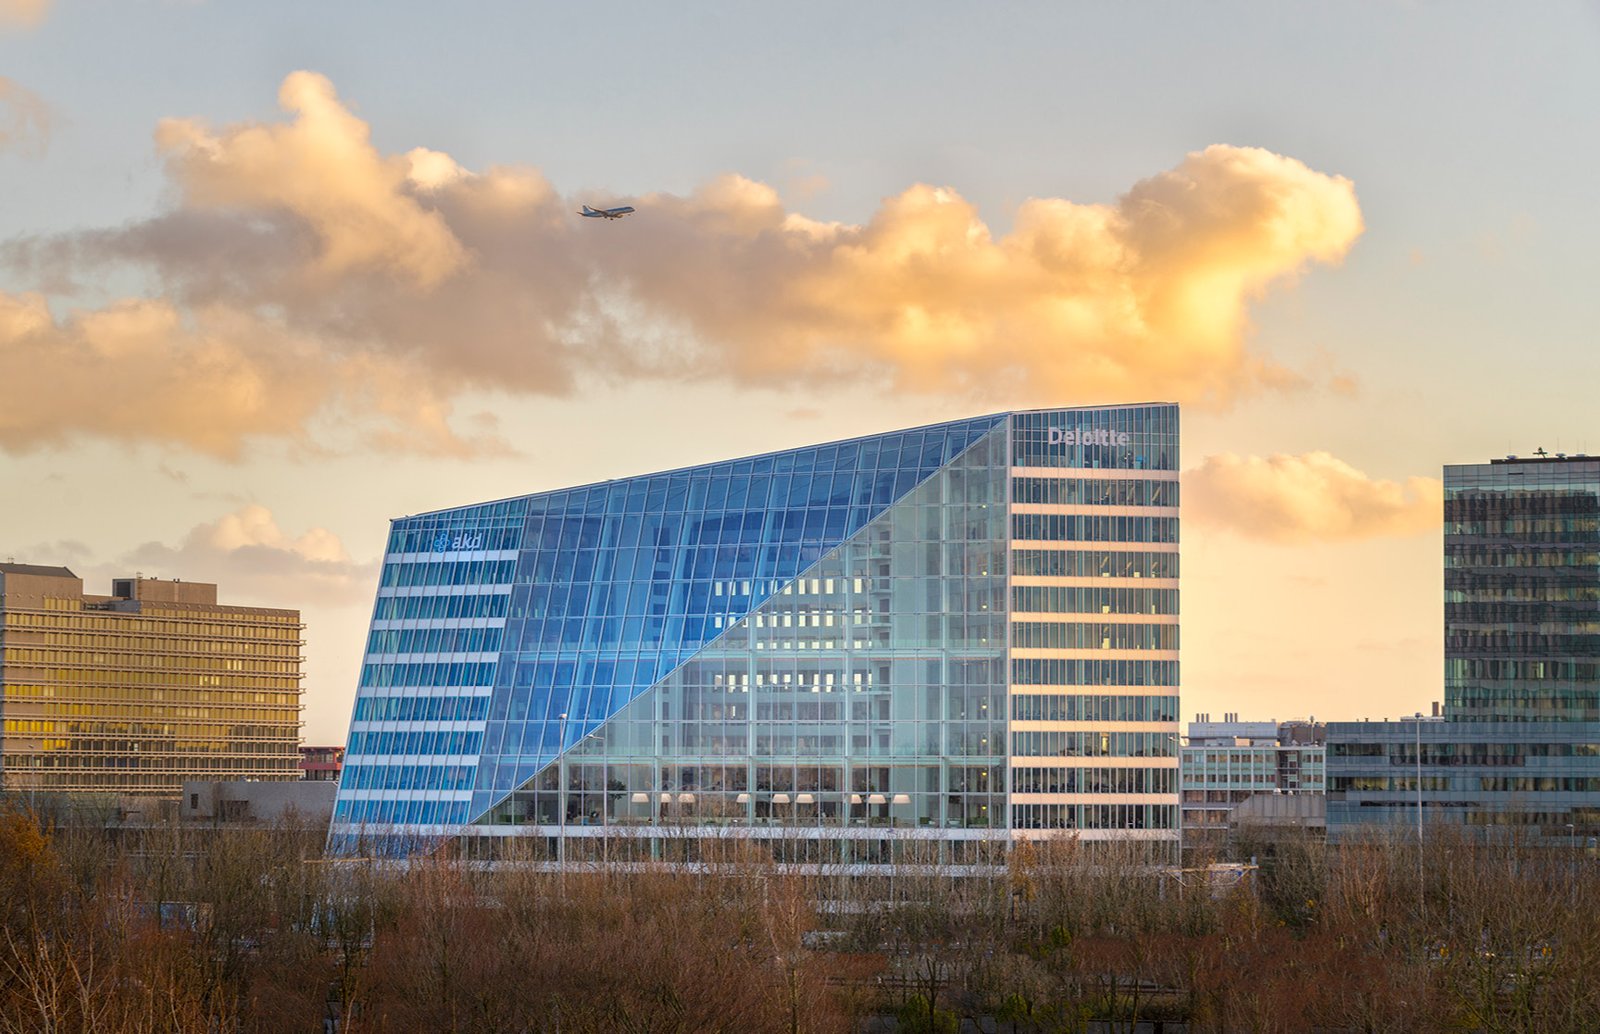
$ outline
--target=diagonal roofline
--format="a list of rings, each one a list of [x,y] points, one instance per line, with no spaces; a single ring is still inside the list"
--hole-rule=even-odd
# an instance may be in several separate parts
[[[780,594],[781,590],[772,593],[736,621],[703,643],[612,714],[603,719],[571,747],[562,742],[553,756],[524,778],[520,784],[504,792],[488,791],[492,800],[480,809],[473,807],[469,812],[468,826],[476,824],[506,800],[522,791],[543,773],[561,762],[577,744],[615,720],[625,709],[666,683],[678,672],[734,633],[736,629],[747,624],[756,611]],[[890,503],[877,515],[785,581],[785,585],[792,585],[820,567],[892,511],[897,505],[910,497],[981,444],[999,429],[999,418],[1009,417],[1009,413],[996,414],[996,425],[978,434],[974,439],[942,465]],[[477,797],[478,791],[474,787],[473,798]],[[978,417],[971,420],[980,421],[987,417]],[[890,435],[902,432],[886,432]]]
[[[406,520],[502,503],[611,484],[616,482],[681,473],[719,464],[758,460],[793,452],[811,451],[895,435],[991,420],[996,422],[1013,415],[1031,413],[1089,410],[1097,411],[1174,405],[1178,403],[1162,401],[1142,401],[1126,403],[1012,409],[974,416],[869,433],[846,438],[787,447],[764,452],[709,460],[677,467],[576,484],[404,515],[390,521]]]
[[[548,489],[489,500],[409,514],[392,520],[404,520],[493,505],[497,503],[574,491],[631,480],[682,473],[715,465],[757,460],[789,453],[821,450],[826,448],[893,436],[991,420],[997,422],[1019,411],[1008,410],[994,413],[859,435],[847,438],[788,447],[757,453],[710,460],[678,467]]]

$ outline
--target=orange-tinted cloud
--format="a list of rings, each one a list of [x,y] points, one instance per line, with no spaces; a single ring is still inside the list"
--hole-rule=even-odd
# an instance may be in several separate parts
[[[338,537],[324,528],[312,528],[297,536],[284,532],[268,507],[253,503],[213,521],[193,527],[176,547],[153,541],[137,548],[120,561],[124,570],[137,569],[152,577],[174,577],[219,583],[226,600],[248,599],[263,604],[297,609],[346,606],[370,600],[376,584],[377,562],[353,562]]]
[[[1300,455],[1244,456],[1224,454],[1207,457],[1202,465],[1183,474],[1185,516],[1196,522],[1252,538],[1282,543],[1347,540],[1419,534],[1437,529],[1443,520],[1442,483],[1435,478],[1411,477],[1402,482],[1375,479],[1327,453],[1318,451]]]
[[[335,354],[288,334],[258,316],[214,306],[183,311],[167,300],[126,300],[57,320],[40,294],[9,295],[0,291],[0,383],[7,386],[6,404],[0,407],[0,449],[16,452],[65,443],[82,435],[173,444],[232,458],[247,439],[269,437],[301,439],[318,415],[335,406],[376,422],[378,435],[385,424],[406,429],[407,450],[458,454],[472,447],[450,430],[448,403],[436,394],[421,373],[383,356]]]
[[[295,72],[286,78],[277,97],[282,108],[294,116],[290,122],[272,125],[245,124],[214,132],[195,120],[166,119],[158,127],[155,138],[188,210],[292,215],[313,233],[317,246],[306,274],[331,277],[367,269],[389,270],[411,286],[428,288],[458,270],[464,261],[463,249],[439,214],[420,205],[410,188],[432,189],[450,181],[436,170],[445,157],[424,151],[419,159],[381,156],[370,143],[368,127],[340,103],[329,80],[309,72]],[[423,167],[421,182],[413,179],[413,167]]]
[[[0,152],[12,150],[35,154],[42,153],[49,141],[52,119],[50,107],[40,97],[9,78],[0,75]]]
[[[53,0],[0,0],[0,24],[9,23],[32,27],[42,21],[52,5]]]
[[[323,77],[301,72],[287,77],[279,94],[288,119],[213,128],[190,120],[164,120],[156,135],[177,200],[169,210],[133,226],[22,242],[6,250],[11,264],[57,292],[110,266],[132,266],[152,276],[164,306],[189,326],[204,312],[225,311],[294,354],[308,384],[265,378],[260,399],[286,398],[253,422],[232,421],[234,437],[281,434],[362,393],[326,388],[327,368],[363,363],[375,372],[423,377],[433,405],[421,405],[377,376],[367,385],[368,409],[403,424],[417,411],[448,429],[447,401],[461,391],[489,389],[515,394],[570,394],[595,379],[722,379],[771,386],[864,380],[907,391],[974,396],[994,405],[1160,398],[1211,405],[1307,381],[1249,347],[1249,305],[1313,263],[1337,263],[1363,229],[1352,183],[1264,150],[1216,145],[1136,184],[1113,205],[1034,198],[1017,209],[1010,233],[996,233],[954,189],[917,184],[888,199],[864,226],[822,221],[788,209],[772,187],[740,176],[722,175],[686,197],[654,194],[631,200],[640,211],[620,224],[580,220],[538,170],[520,166],[467,171],[447,155],[422,148],[385,155]],[[139,436],[138,428],[89,425],[84,433]]]

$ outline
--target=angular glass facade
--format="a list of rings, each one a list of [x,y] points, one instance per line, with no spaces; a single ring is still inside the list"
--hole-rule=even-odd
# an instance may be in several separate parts
[[[970,856],[960,842],[1007,840],[1014,829],[1073,829],[1167,841],[1176,838],[1177,592],[1177,409],[1169,405],[1001,414],[408,518],[394,522],[351,730],[333,837],[471,834],[480,839],[517,835],[550,838],[561,857],[699,857],[700,842],[736,838],[785,861],[868,864],[891,860],[883,830],[929,839],[947,861]],[[1072,769],[1070,781],[1040,775]]]
[[[1515,828],[1525,835],[1566,845],[1575,836],[1600,836],[1600,470],[1600,460],[1588,457],[1544,457],[1445,467],[1445,695],[1443,720],[1393,723],[1341,723],[1329,725],[1329,834],[1366,822],[1416,823],[1419,801],[1426,821]]]

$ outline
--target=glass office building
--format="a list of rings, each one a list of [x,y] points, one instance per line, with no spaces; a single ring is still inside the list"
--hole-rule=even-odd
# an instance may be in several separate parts
[[[1501,832],[1560,843],[1600,835],[1600,458],[1538,456],[1445,467],[1445,694],[1443,720],[1330,724],[1328,760],[1330,836],[1367,822],[1416,823],[1419,806],[1426,821],[1500,828]]]
[[[1154,404],[1005,413],[431,513],[392,522],[331,834],[336,849],[368,836],[398,846],[463,835],[480,851],[520,836],[561,858],[711,860],[731,853],[809,864],[874,865],[913,856],[955,864],[997,857],[1012,840],[1070,830],[1087,839],[1134,838],[1175,849],[1177,837],[1178,593],[1178,410]]]

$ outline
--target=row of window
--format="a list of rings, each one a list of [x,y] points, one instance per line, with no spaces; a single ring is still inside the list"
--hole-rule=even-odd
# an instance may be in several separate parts
[[[1592,682],[1600,680],[1600,662],[1586,661],[1500,659],[1475,659],[1446,657],[1445,674],[1447,683],[1495,680],[1581,682]]]
[[[1065,695],[1061,694],[1019,694],[1012,697],[1012,718],[1023,721],[1141,721],[1174,722],[1178,720],[1178,696]]]
[[[1012,514],[1012,537],[1017,540],[1103,542],[1178,543],[1179,519],[1167,517],[1094,516],[1051,514]]]
[[[1567,688],[1535,692],[1519,687],[1491,689],[1480,687],[1452,687],[1446,696],[1456,714],[1463,712],[1496,714],[1505,713],[1509,721],[1513,714],[1525,720],[1531,715],[1536,720],[1559,720],[1576,711],[1585,715],[1600,714],[1600,692]]]
[[[1595,514],[1600,508],[1600,503],[1593,486],[1584,484],[1590,478],[1584,478],[1575,483],[1528,484],[1524,487],[1499,491],[1472,490],[1453,486],[1447,491],[1444,510],[1447,521],[1463,521],[1517,517]]]
[[[1450,604],[1502,604],[1589,603],[1600,599],[1600,587],[1595,584],[1592,572],[1585,571],[1569,572],[1562,569],[1543,577],[1507,576],[1501,573],[1454,570],[1445,572],[1445,603]]]
[[[1012,482],[1012,502],[1027,504],[1143,506],[1178,506],[1179,484],[1173,480],[1013,477]]]
[[[53,665],[90,666],[96,669],[158,669],[162,672],[251,672],[267,674],[298,674],[300,662],[297,655],[295,660],[271,660],[258,657],[236,658],[209,657],[177,654],[112,653],[40,648],[8,647],[3,652],[4,663],[30,666]]]
[[[281,757],[287,760],[289,770],[298,766],[298,729],[280,727],[253,730],[241,727],[223,732],[211,739],[177,738],[153,735],[128,738],[121,736],[72,736],[48,737],[39,741],[37,750],[63,757],[62,766],[96,768],[184,767],[190,764],[189,758],[208,753],[220,755]]]
[[[184,752],[164,752],[141,750],[135,756],[144,771],[165,770],[168,779],[178,780],[203,776],[271,777],[298,772],[298,755],[290,750],[248,755]],[[58,750],[48,753],[6,753],[3,758],[3,771],[12,774],[26,774],[28,789],[48,789],[67,788],[58,780],[36,783],[38,776],[71,776],[73,772],[94,773],[109,771],[113,758],[107,754],[71,753]],[[128,758],[118,758],[116,768],[126,770]],[[172,750],[171,743],[161,743],[162,751]],[[150,785],[134,780],[130,785]]]
[[[1090,614],[1097,613],[1176,615],[1178,611],[1178,590],[1107,587],[1029,586],[1013,586],[1012,593],[1013,611],[1020,612]]]
[[[163,656],[178,654],[231,654],[261,657],[298,658],[300,654],[299,643],[249,639],[211,639],[171,636],[129,636],[99,633],[56,631],[47,631],[29,636],[26,644],[70,648],[80,651],[106,651],[151,653]]]
[[[1012,625],[1012,645],[1017,648],[1034,649],[1178,650],[1179,630],[1176,624],[1075,623],[1016,621]]]
[[[1067,577],[1178,578],[1179,554],[1174,552],[1083,550],[1016,549],[1012,553],[1012,574],[1016,576]]]
[[[515,570],[515,560],[487,561],[464,561],[404,563],[389,562],[384,565],[380,583],[383,588],[427,587],[502,584],[511,583]]]
[[[493,594],[463,594],[396,596],[382,597],[378,601],[373,620],[447,620],[505,617],[510,596],[503,593]]]
[[[1176,757],[1178,736],[1174,733],[1026,731],[1012,733],[1012,755],[1023,757],[1069,756],[1074,757]]]
[[[1524,631],[1480,631],[1447,629],[1446,650],[1453,654],[1478,652],[1532,654],[1552,654],[1560,656],[1584,655],[1589,656],[1600,655],[1600,635],[1587,630],[1582,626],[1565,626],[1557,633]],[[1600,623],[1585,623],[1594,627],[1600,627]]]
[[[480,751],[483,733],[456,731],[401,732],[382,731],[358,731],[351,735],[347,754],[351,756],[390,755],[422,756],[433,755],[477,755]]]
[[[1600,516],[1554,516],[1447,522],[1446,536],[1503,536],[1514,537],[1522,541],[1559,541],[1580,536],[1594,536],[1600,533]]]
[[[1515,793],[1553,792],[1600,793],[1600,777],[1522,776],[1493,776],[1471,777],[1423,776],[1423,789],[1438,791],[1473,791]],[[1416,776],[1340,776],[1329,779],[1329,791],[1414,791],[1417,787]]]
[[[1470,545],[1447,544],[1444,559],[1445,568],[1505,568],[1548,567],[1593,569],[1600,566],[1600,551],[1585,549],[1529,549],[1520,543],[1507,543],[1497,548],[1489,544],[1475,543]]]
[[[468,821],[469,801],[404,801],[382,800],[352,801],[340,801],[335,810],[334,822],[357,825],[382,824],[458,825]]]
[[[436,628],[375,630],[370,633],[367,648],[368,654],[459,653],[499,653],[504,629],[497,627],[458,627],[454,628]]]
[[[190,691],[160,684],[152,687],[120,685],[84,688],[72,685],[47,685],[7,683],[2,690],[7,701],[61,700],[84,701],[92,704],[108,701],[123,701],[133,703],[151,703],[162,707],[186,703],[216,706],[237,706],[251,704],[298,707],[301,701],[300,692],[261,692],[252,686],[229,690],[211,689]]]
[[[102,736],[120,737],[130,735],[146,738],[153,743],[169,743],[174,736],[209,738],[217,740],[240,739],[280,739],[298,737],[298,717],[294,716],[291,721],[272,724],[258,724],[247,722],[224,722],[209,724],[146,722],[134,720],[113,721],[101,718],[85,721],[66,719],[28,718],[6,718],[2,724],[6,735],[70,735],[90,730],[97,738],[85,738],[73,742],[91,744],[103,742]],[[81,749],[103,749],[107,748],[85,747]]]
[[[362,764],[345,766],[341,782],[341,791],[356,790],[407,790],[428,789],[448,791],[457,790],[472,790],[477,767],[468,765],[426,765],[404,764],[395,765]]]
[[[1093,767],[1052,766],[1048,767],[1017,767],[1012,769],[1012,788],[1014,793],[1175,793],[1177,789],[1177,768]]]
[[[262,722],[281,721],[297,723],[300,709],[298,704],[279,708],[261,708],[242,706],[214,706],[202,707],[167,705],[66,701],[23,702],[6,700],[6,712],[17,717],[88,718],[103,721],[134,720],[152,720],[164,722],[203,721],[232,722]]]
[[[1138,660],[1097,660],[1038,658],[1014,658],[1012,662],[1012,684],[1023,686],[1178,686],[1178,662],[1169,660],[1150,661]]]
[[[8,678],[48,681],[56,685],[41,688],[53,688],[65,695],[95,698],[152,699],[178,699],[183,688],[199,689],[207,692],[185,694],[188,698],[205,700],[211,691],[250,693],[256,698],[281,696],[285,693],[299,694],[300,676],[197,674],[160,671],[111,671],[95,668],[40,668],[25,672],[16,669],[6,672]],[[279,694],[263,694],[263,690],[278,690]]]
[[[357,700],[352,721],[478,721],[487,719],[490,697],[486,695],[472,696],[457,694],[445,696],[364,696]]]
[[[1129,805],[1013,804],[1012,809],[1012,826],[1021,829],[1079,829],[1110,830],[1141,829],[1175,829],[1179,827],[1178,807],[1163,805]]]
[[[1437,766],[1522,766],[1528,757],[1600,757],[1600,743],[1452,743],[1448,744],[1424,744],[1421,752],[1422,764]],[[1354,757],[1386,758],[1391,765],[1406,766],[1417,764],[1417,751],[1412,743],[1353,742],[1333,742],[1328,745],[1328,755],[1335,758]]]
[[[441,663],[371,663],[364,665],[360,686],[365,687],[417,686],[466,687],[491,685],[496,664],[492,662],[467,662]]]
[[[107,611],[79,610],[73,605],[68,614],[45,614],[10,611],[4,616],[8,625],[18,627],[129,633],[138,635],[219,638],[272,641],[298,640],[300,626],[296,612],[272,613],[252,612],[247,618],[230,614],[226,620],[218,619],[198,621],[128,614]],[[60,602],[75,604],[78,601],[54,601],[46,599],[45,603]]]

